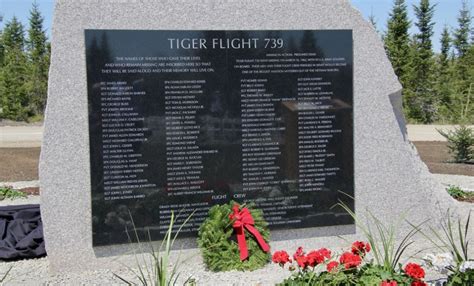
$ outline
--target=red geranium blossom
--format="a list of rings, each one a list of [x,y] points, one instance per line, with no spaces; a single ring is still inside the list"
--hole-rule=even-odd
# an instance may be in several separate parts
[[[304,256],[304,252],[302,247],[300,245],[297,250],[293,255],[294,260],[296,260],[296,258],[300,256]]]
[[[331,251],[325,248],[321,248],[321,249],[309,252],[307,255],[308,262],[311,267],[315,267],[315,266],[324,262],[325,260],[330,258],[331,256]]]
[[[421,281],[416,281],[412,282],[410,286],[428,286],[425,282]]]
[[[398,286],[398,283],[395,281],[384,281],[379,285],[382,286]]]
[[[360,255],[364,256],[366,253],[370,252],[371,248],[369,243],[364,242],[360,241],[355,241],[352,245],[351,250],[353,254]]]
[[[307,267],[308,265],[309,267],[309,261],[308,257],[307,257],[303,255],[299,256],[297,256],[295,260],[300,268],[304,268],[303,269]]]
[[[282,266],[289,262],[291,263],[291,260],[287,252],[285,251],[277,251],[273,254],[272,259],[272,261],[275,263],[281,264],[279,265]]]
[[[345,269],[348,269],[359,266],[360,265],[362,261],[361,257],[350,252],[346,252],[342,254],[340,258],[340,263],[344,265]]]
[[[332,271],[336,272],[337,270],[338,265],[339,267],[339,263],[336,261],[332,261],[328,263],[326,267],[328,272],[334,272]]]
[[[425,275],[425,272],[423,268],[419,265],[415,263],[409,263],[405,266],[405,270],[404,268],[406,274],[415,279],[423,279]]]

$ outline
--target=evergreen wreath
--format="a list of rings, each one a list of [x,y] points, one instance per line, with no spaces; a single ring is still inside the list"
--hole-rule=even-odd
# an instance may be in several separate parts
[[[254,236],[245,230],[245,236],[249,257],[243,261],[240,260],[240,252],[234,231],[232,222],[229,217],[236,202],[232,201],[230,203],[222,205],[215,205],[209,211],[209,217],[204,221],[200,227],[198,235],[198,244],[203,256],[204,262],[209,270],[214,271],[228,271],[232,270],[245,271],[251,271],[262,267],[270,261],[271,256],[270,252],[265,252],[261,249]],[[247,207],[251,214],[254,220],[254,226],[258,231],[267,243],[270,238],[270,233],[268,229],[268,223],[264,220],[262,211],[254,208],[253,204],[249,205],[241,205],[240,208]]]

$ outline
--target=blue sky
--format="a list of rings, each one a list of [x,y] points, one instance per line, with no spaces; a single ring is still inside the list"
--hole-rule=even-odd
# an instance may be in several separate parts
[[[460,9],[462,0],[435,0],[431,2],[437,4],[436,13],[434,19],[436,23],[435,28],[435,34],[433,38],[434,50],[439,51],[439,42],[440,34],[444,25],[448,25],[453,30],[457,25],[456,19]],[[354,6],[361,11],[366,18],[372,14],[375,16],[378,26],[379,31],[386,31],[386,21],[390,10],[392,6],[393,0],[351,0]],[[25,24],[27,23],[31,5],[34,0],[0,0],[0,13],[4,18],[3,22],[7,21],[15,15]],[[49,33],[51,28],[54,0],[35,0],[40,5],[40,9],[45,18],[45,27]],[[407,0],[411,19],[414,19],[413,9],[412,6],[420,1],[418,0]],[[413,24],[410,32],[414,33],[417,31]],[[468,0],[468,3],[472,10],[473,0]]]

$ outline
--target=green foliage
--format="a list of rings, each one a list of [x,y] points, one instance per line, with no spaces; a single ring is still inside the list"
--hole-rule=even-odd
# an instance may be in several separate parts
[[[399,271],[395,272],[389,272],[379,265],[370,263],[365,265],[361,268],[359,276],[357,285],[372,286],[378,286],[384,281],[396,281],[400,285],[410,285],[412,279],[406,276],[403,272]],[[399,270],[402,269],[400,265]]]
[[[400,272],[398,273],[390,273],[386,271],[381,267],[371,263],[367,263],[358,270],[356,269],[339,271],[332,273],[324,271],[319,273],[312,271],[298,273],[286,279],[278,285],[285,286],[301,286],[305,285],[324,286],[351,286],[355,285],[362,286],[379,286],[384,281],[396,281],[400,285],[409,285],[413,280]]]
[[[446,285],[447,286],[473,286],[474,284],[474,269],[473,271],[472,269],[465,272],[462,272],[458,271],[452,274],[448,277],[448,281]]]
[[[414,37],[412,45],[411,79],[409,85],[405,87],[410,91],[411,97],[407,97],[406,103],[407,112],[410,117],[418,122],[427,123],[432,123],[436,118],[436,101],[434,89],[435,85],[434,70],[435,72],[435,63],[433,55],[431,38],[433,34],[434,23],[432,19],[433,18],[435,6],[430,4],[430,0],[421,0],[419,6],[414,6],[415,13],[417,20],[415,24],[420,31]]]
[[[11,21],[6,23],[2,37],[4,48],[4,65],[0,71],[0,103],[1,101],[0,117],[15,120],[26,120],[30,114],[28,103],[28,99],[25,82],[27,81],[27,60],[24,51],[24,45],[25,43],[23,25],[14,17]]]
[[[368,18],[369,21],[373,27],[376,32],[379,33],[379,31],[377,27],[377,22],[374,14],[373,13],[372,11]]]
[[[450,131],[437,130],[441,135],[447,139],[449,152],[453,155],[455,162],[459,163],[463,163],[468,162],[474,159],[474,130],[471,128],[463,125],[454,130]]]
[[[439,104],[439,116],[443,118],[452,114],[452,111],[448,109],[451,105],[451,96],[452,84],[450,80],[451,74],[452,76],[451,65],[449,59],[449,55],[451,48],[451,39],[449,31],[447,26],[445,25],[443,29],[441,40],[441,52],[438,58],[436,68],[437,79],[436,84],[436,88],[437,100]]]
[[[49,63],[49,55],[47,39],[43,26],[43,18],[41,15],[37,4],[33,3],[32,9],[30,12],[28,36],[29,35],[27,43],[29,59],[29,71],[28,92],[31,99],[31,104],[35,114],[42,114],[46,103],[47,87]]]
[[[464,56],[470,46],[469,41],[469,35],[471,28],[470,26],[471,22],[471,16],[467,0],[463,0],[461,9],[459,13],[458,20],[458,27],[454,33],[454,41],[453,43],[459,57]]]
[[[458,20],[458,26],[455,30],[452,39],[455,55],[451,62],[441,61],[439,67],[441,76],[438,79],[438,93],[440,97],[440,110],[439,114],[442,121],[449,123],[470,123],[474,122],[474,107],[472,103],[474,76],[474,44],[469,42],[469,34],[471,30],[471,15],[466,1],[463,1],[462,7],[459,13]],[[442,43],[441,59],[445,59],[447,43],[449,35],[446,30],[443,34]]]
[[[5,54],[3,40],[3,32],[4,31],[0,30],[0,69],[2,68],[4,64],[4,60]]]
[[[48,74],[50,55],[50,49],[45,32],[43,28],[43,18],[35,2],[30,13],[28,36],[26,39],[23,25],[14,16],[10,21],[6,22],[4,29],[0,34],[0,118],[9,119],[19,121],[27,121],[32,117],[42,115],[46,101]]]
[[[135,256],[137,270],[130,267],[126,266],[135,276],[141,285],[163,286],[176,285],[177,280],[179,277],[178,269],[181,263],[179,259],[170,270],[170,265],[171,249],[183,226],[187,224],[192,215],[188,216],[186,219],[173,236],[173,228],[177,218],[175,218],[174,212],[171,212],[171,216],[167,231],[157,252],[151,242],[151,236],[148,247],[144,247],[140,240],[132,217],[131,219],[138,247],[138,249],[134,251],[134,258]],[[116,274],[113,275],[128,285],[137,285]],[[149,251],[144,250],[149,248]]]
[[[383,266],[378,264],[372,259],[368,260],[365,253],[361,258],[363,262],[360,265],[347,268],[340,263],[329,271],[326,267],[331,263],[337,263],[337,256],[330,257],[332,258],[324,262],[313,267],[310,266],[305,268],[298,267],[296,272],[295,267],[291,266],[289,268],[290,271],[294,271],[290,276],[281,283],[276,285],[286,285],[290,286],[307,285],[324,286],[328,285],[339,286],[353,285],[368,286],[380,286],[382,282],[394,281],[401,285],[410,285],[414,280],[403,270],[400,264],[393,271],[389,271]],[[285,266],[280,264],[281,268]]]
[[[435,122],[461,124],[474,123],[474,106],[473,102],[474,74],[474,41],[469,42],[469,34],[474,35],[471,25],[471,13],[466,0],[464,0],[458,18],[458,26],[451,35],[447,26],[443,29],[441,40],[441,53],[437,55],[433,52],[431,39],[433,35],[433,16],[435,12],[436,5],[432,5],[430,0],[421,0],[413,7],[416,18],[415,24],[418,30],[411,38],[408,32],[411,24],[408,15],[407,5],[404,0],[393,0],[393,6],[387,24],[387,31],[383,38],[387,54],[398,77],[403,87],[403,104],[406,117],[409,122],[428,124]],[[451,54],[452,48],[456,52]]]
[[[406,273],[400,262],[401,257],[409,246],[413,243],[412,239],[420,230],[419,228],[422,224],[415,226],[397,244],[398,233],[397,226],[385,226],[379,219],[369,212],[366,215],[367,221],[364,223],[347,205],[340,203],[338,205],[347,211],[354,219],[357,226],[362,232],[368,241],[372,252],[373,258],[369,259],[367,253],[359,254],[363,262],[361,265],[349,266],[353,268],[346,268],[342,260],[343,254],[340,259],[337,268],[327,269],[327,265],[338,262],[336,255],[320,264],[316,265],[312,268],[308,267],[302,268],[298,266],[297,271],[278,285],[291,286],[307,285],[322,286],[330,285],[335,286],[347,286],[351,285],[366,286],[380,286],[382,282],[394,281],[401,285],[411,285],[415,280]],[[294,271],[296,267],[290,266],[289,270]],[[280,263],[277,259],[274,263]],[[375,231],[371,230],[375,227]]]
[[[209,211],[209,217],[204,221],[200,227],[197,241],[207,268],[212,271],[225,271],[236,270],[243,271],[254,270],[262,267],[268,263],[270,259],[270,254],[263,251],[258,244],[252,235],[245,231],[246,241],[249,253],[249,258],[243,261],[240,260],[240,253],[237,242],[232,239],[234,231],[229,216],[232,212],[232,208],[236,202],[232,201],[228,204],[213,206]],[[267,242],[270,238],[270,233],[267,226],[268,225],[264,220],[262,211],[254,208],[252,204],[247,206],[255,222],[255,227]]]
[[[304,286],[308,285],[319,286],[345,286],[356,285],[357,278],[354,271],[346,272],[347,271],[342,271],[335,273],[322,272],[318,274],[317,272],[311,271],[306,272],[299,272],[293,275],[286,279],[281,283],[276,285],[283,286]]]
[[[8,199],[12,199],[24,198],[28,196],[24,193],[20,191],[14,189],[8,186],[1,186],[0,189],[0,200]]]
[[[459,200],[474,199],[474,193],[472,192],[467,192],[457,186],[449,186],[446,190],[452,197]]]
[[[407,71],[409,67],[410,59],[409,35],[408,30],[410,28],[411,24],[408,17],[407,7],[404,0],[395,0],[387,23],[387,32],[384,37],[385,43],[385,49],[394,69],[396,75],[398,76],[404,87],[407,85],[408,78],[407,77]]]
[[[353,217],[356,224],[360,229],[372,247],[372,251],[376,264],[381,266],[383,270],[392,275],[395,275],[400,266],[400,260],[403,254],[410,245],[413,244],[413,238],[419,230],[415,227],[410,231],[397,243],[398,231],[397,226],[392,225],[388,227],[384,225],[376,216],[369,212],[367,212],[367,222],[363,223],[359,217],[347,206],[344,204],[337,204],[343,208]]]

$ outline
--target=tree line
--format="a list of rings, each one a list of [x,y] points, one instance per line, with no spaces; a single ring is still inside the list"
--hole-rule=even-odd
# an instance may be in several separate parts
[[[44,19],[39,10],[38,4],[34,3],[30,12],[28,29],[26,30],[22,23],[15,17],[8,21],[0,32],[0,119],[7,119],[19,121],[28,121],[41,120],[46,103],[48,75],[51,48],[47,38],[43,23]]]
[[[387,54],[403,87],[403,102],[406,118],[413,123],[474,123],[474,31],[472,27],[472,17],[467,0],[462,0],[462,6],[459,12],[456,27],[444,27],[441,37],[441,49],[439,53],[433,52],[434,16],[437,5],[427,0],[420,0],[413,8],[416,19],[410,20],[408,14],[408,6],[404,0],[394,0],[386,25],[388,29],[382,35]],[[6,119],[26,121],[42,117],[46,102],[48,72],[51,49],[43,25],[43,18],[35,2],[30,11],[28,30],[14,17],[6,23],[0,34],[0,119]],[[412,25],[416,26],[417,32],[412,35],[408,32]],[[369,20],[376,26],[375,19],[372,15]]]
[[[457,27],[451,28],[445,25],[441,37],[441,49],[439,53],[433,53],[432,43],[433,29],[435,24],[433,20],[436,5],[427,0],[420,0],[418,4],[413,6],[416,18],[414,22],[417,32],[412,35],[408,33],[413,22],[408,18],[408,8],[405,0],[394,0],[393,4],[387,23],[387,31],[382,35],[387,54],[398,77],[403,87],[403,102],[405,114],[409,122],[416,123],[458,123],[465,124],[474,122],[474,31],[472,27],[472,17],[467,0],[463,0],[457,19]],[[371,23],[376,24],[372,16]]]

